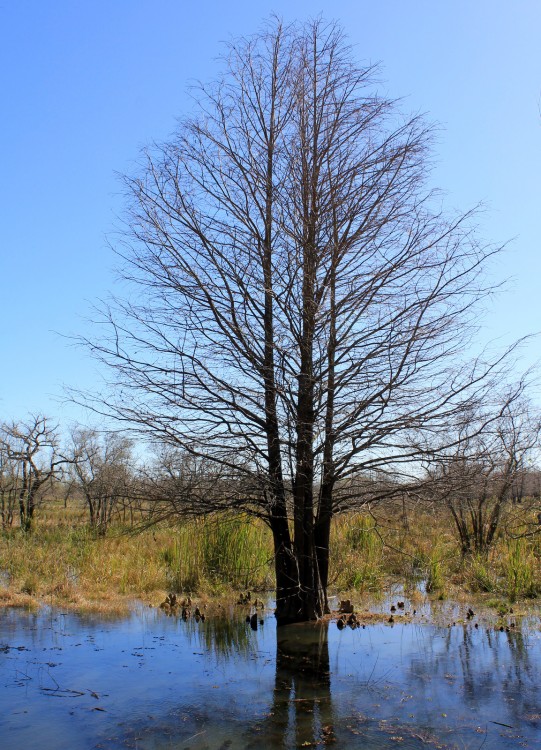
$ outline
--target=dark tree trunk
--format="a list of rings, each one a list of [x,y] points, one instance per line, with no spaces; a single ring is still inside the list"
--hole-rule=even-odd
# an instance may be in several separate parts
[[[323,452],[323,474],[315,530],[315,543],[318,568],[323,594],[323,610],[327,615],[330,611],[327,594],[329,579],[330,534],[333,514],[333,491],[335,482],[334,449],[335,438],[334,429],[335,366],[336,348],[336,270],[339,240],[336,230],[337,222],[336,211],[333,209],[334,237],[334,245],[329,278],[330,303],[329,318],[329,340],[327,348],[328,377],[327,386],[327,400],[325,414],[325,438]]]
[[[313,581],[313,588],[308,588],[301,577],[301,570],[297,551],[293,547],[286,518],[275,516],[271,520],[271,526],[273,533],[275,556],[276,590],[276,609],[275,614],[278,626],[317,619],[323,614],[323,590],[318,576],[317,561],[314,556],[309,560],[304,559],[303,575]],[[314,548],[313,539],[311,543]]]
[[[23,487],[20,493],[19,499],[19,503],[21,527],[24,531],[31,531],[33,524],[37,492],[43,482],[33,481],[29,472],[24,472]]]
[[[329,571],[330,545],[330,535],[332,519],[332,486],[324,483],[321,490],[319,510],[314,532],[315,545],[318,569],[323,600],[323,612],[327,615],[330,611],[328,599]]]
[[[293,552],[286,515],[280,515],[278,510],[274,509],[271,521],[271,527],[273,534],[275,562],[276,586],[276,609],[275,614],[278,625],[281,625],[302,620],[302,604],[300,596],[300,586],[298,566]]]

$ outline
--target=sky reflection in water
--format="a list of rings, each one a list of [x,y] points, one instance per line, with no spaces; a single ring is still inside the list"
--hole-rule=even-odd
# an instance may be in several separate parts
[[[111,620],[50,612],[30,614],[9,610],[0,612],[0,747],[12,750],[92,748],[154,750],[327,747],[346,748],[422,747],[491,748],[541,748],[541,643],[539,630],[500,632],[466,625],[444,628],[427,625],[370,625],[363,629],[338,631],[335,624],[290,626],[277,630],[272,616],[254,633],[243,620],[208,618],[205,624],[171,618],[156,610],[141,608],[127,619]]]

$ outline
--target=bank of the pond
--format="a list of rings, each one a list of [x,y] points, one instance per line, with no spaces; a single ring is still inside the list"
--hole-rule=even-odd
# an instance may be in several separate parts
[[[394,582],[376,595],[351,592],[330,595],[331,612],[320,620],[340,629],[354,629],[376,624],[392,626],[423,625],[450,628],[466,625],[493,631],[509,632],[524,625],[533,630],[541,630],[541,604],[536,600],[521,600],[513,603],[484,594],[469,594],[457,589],[453,598],[430,595],[418,590],[405,592],[403,585]],[[275,605],[273,591],[250,593],[250,600],[246,599],[246,592],[237,593],[227,590],[217,595],[176,594],[177,605],[171,609],[169,604],[171,593],[156,592],[142,600],[124,595],[110,595],[101,600],[87,600],[81,597],[74,597],[69,600],[41,599],[35,596],[16,593],[0,588],[0,608],[11,608],[36,614],[55,608],[77,616],[128,617],[142,608],[158,611],[161,616],[173,619],[196,620],[200,614],[203,620],[214,620],[226,617],[244,620],[268,618],[273,615]]]

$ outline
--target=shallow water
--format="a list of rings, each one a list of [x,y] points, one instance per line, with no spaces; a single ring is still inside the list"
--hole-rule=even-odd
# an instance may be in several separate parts
[[[468,623],[448,628],[424,624],[378,624],[339,631],[335,623],[291,626],[277,630],[272,616],[255,633],[242,619],[208,618],[204,624],[164,616],[160,610],[140,608],[128,618],[113,620],[49,611],[31,614],[13,610],[0,611],[0,747],[13,750],[89,748],[155,750],[333,747],[342,748],[428,747],[479,748],[541,748],[541,634],[534,627],[501,632]]]

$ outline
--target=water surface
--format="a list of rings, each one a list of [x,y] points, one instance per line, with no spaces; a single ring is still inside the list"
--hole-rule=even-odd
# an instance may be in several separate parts
[[[541,641],[539,631],[532,627],[502,632],[469,623],[444,628],[426,624],[378,624],[339,631],[335,623],[290,626],[278,629],[271,615],[254,632],[243,618],[208,618],[204,623],[167,617],[159,610],[140,607],[130,617],[114,620],[49,611],[30,614],[14,610],[0,611],[0,747],[12,750],[106,749],[135,748],[142,750],[208,750],[311,747],[362,748],[402,747],[407,748],[541,748]]]

